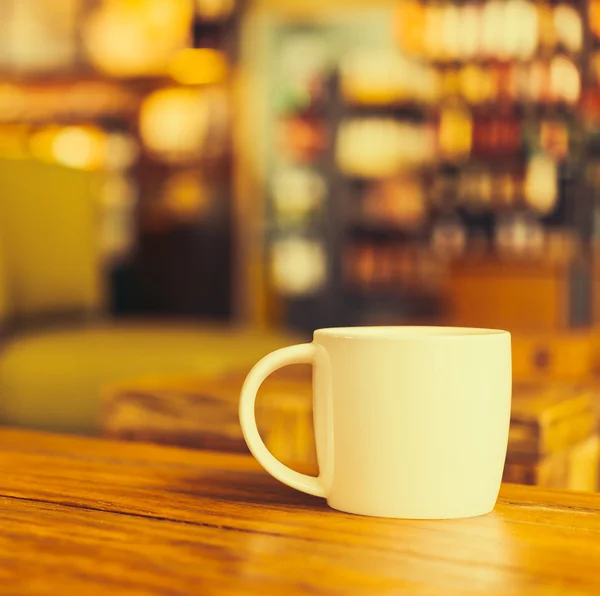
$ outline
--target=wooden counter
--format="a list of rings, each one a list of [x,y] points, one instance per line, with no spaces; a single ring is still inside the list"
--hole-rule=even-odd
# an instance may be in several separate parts
[[[0,590],[4,595],[55,594],[234,595],[357,594],[463,595],[472,594],[600,594],[600,496],[505,485],[495,511],[484,517],[448,521],[416,521],[373,519],[334,512],[321,500],[293,491],[271,479],[250,457],[155,446],[0,430]]]

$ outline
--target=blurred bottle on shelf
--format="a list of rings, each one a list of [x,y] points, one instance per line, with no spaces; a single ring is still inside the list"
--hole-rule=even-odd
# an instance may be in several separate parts
[[[438,63],[450,63],[460,61],[528,61],[536,55],[546,56],[557,50],[563,50],[573,54],[581,53],[583,44],[583,23],[576,7],[568,3],[531,2],[527,0],[488,0],[484,3],[424,2],[402,2],[397,9],[395,31],[399,46],[409,55],[418,56]],[[598,9],[592,0],[589,14],[595,16]]]
[[[543,254],[545,242],[545,233],[542,224],[534,217],[528,214],[522,213],[514,213],[500,218],[495,229],[495,247],[499,254],[506,257],[526,257],[539,256]]]
[[[543,120],[540,125],[539,141],[540,147],[544,153],[557,162],[561,162],[565,160],[569,154],[570,140],[569,125],[563,120],[556,120]]]
[[[452,102],[442,107],[439,118],[438,135],[438,150],[441,158],[450,161],[464,160],[468,158],[472,149],[473,131],[473,123],[470,111],[460,103],[456,102]]]
[[[366,193],[362,198],[361,221],[368,225],[410,231],[418,230],[424,224],[427,214],[427,206],[422,181],[416,176],[408,174],[400,174],[392,178],[388,178],[372,183]]]
[[[597,87],[600,85],[600,51],[595,51],[590,54],[589,62],[591,85]]]
[[[457,215],[453,214],[443,215],[433,224],[430,241],[432,252],[440,258],[444,259],[448,259],[460,256],[465,252],[467,245],[467,230],[465,225]]]
[[[457,35],[458,41],[458,56],[460,60],[467,61],[473,59],[479,54],[481,47],[481,30],[480,26],[481,12],[481,6],[476,3],[469,3],[458,7],[459,15],[458,14],[459,23],[456,30],[460,29],[460,33]]]
[[[534,4],[537,15],[537,22],[539,42],[539,49],[542,53],[546,54],[552,51],[556,44],[557,37],[555,27],[554,17],[552,7],[548,2],[541,1]]]
[[[325,181],[320,174],[308,168],[288,166],[279,169],[274,175],[271,189],[277,222],[283,225],[288,223],[298,225],[308,226],[314,217],[324,206],[327,189]]]
[[[327,260],[324,248],[319,241],[297,235],[276,240],[271,247],[271,276],[274,286],[283,296],[307,296],[312,295],[319,291],[326,282],[327,274]]]
[[[573,105],[577,103],[580,97],[581,91],[581,78],[579,70],[572,60],[564,56],[560,55],[554,57],[550,64],[550,92],[552,100],[566,104]]]
[[[490,79],[490,70],[482,67],[476,64],[467,64],[460,69],[459,80],[460,94],[467,103],[471,105],[480,105],[492,100],[494,91],[493,87],[493,83]]]
[[[455,175],[442,170],[438,170],[432,173],[434,174],[427,180],[426,191],[427,204],[429,208],[436,210],[452,207],[456,205],[459,192],[459,184]]]
[[[485,167],[478,166],[464,169],[459,175],[458,192],[458,203],[468,211],[472,213],[477,213],[491,209],[494,196],[494,191],[497,190],[494,186],[495,181],[491,171]]]
[[[425,13],[425,19],[424,40],[423,46],[426,54],[430,59],[439,60],[449,59],[450,57],[446,50],[444,43],[444,37],[443,33],[444,29],[445,9],[445,5],[436,3],[427,5]]]
[[[504,156],[517,154],[522,148],[522,136],[521,123],[517,118],[508,116],[500,117],[490,117],[480,118],[475,121],[473,129],[473,152],[474,156]]]
[[[388,118],[363,117],[346,120],[340,125],[336,141],[336,163],[344,174],[368,178],[392,176],[404,168],[418,166],[432,161],[435,157],[435,143],[434,132],[430,124],[415,124]]]
[[[534,61],[530,64],[525,72],[526,94],[526,100],[533,103],[546,103],[551,99],[550,71],[546,61],[538,60]]]
[[[395,49],[370,49],[360,48],[350,52],[342,58],[340,65],[340,89],[343,97],[349,104],[380,105],[394,105],[415,102],[430,105],[438,100],[440,92],[440,84],[439,75],[434,68],[410,59]]]
[[[374,277],[375,263],[375,248],[372,244],[364,243],[350,245],[345,254],[345,277],[350,286],[365,292],[369,290]]]
[[[556,206],[558,198],[558,172],[556,164],[550,157],[544,154],[539,154],[531,157],[527,165],[524,183],[524,196],[526,204],[535,212],[541,215],[546,215],[552,212]]]
[[[373,294],[392,297],[408,292],[418,295],[435,295],[443,282],[443,263],[425,247],[388,242],[376,243],[362,241],[350,245],[345,252],[344,268],[347,287],[351,290],[363,294]]]
[[[458,180],[457,195],[457,203],[468,211],[476,213],[489,208],[491,201],[491,181],[484,171],[480,168],[476,167],[467,167],[460,172]]]
[[[302,164],[316,164],[323,155],[327,145],[328,131],[327,123],[319,118],[301,115],[280,118],[277,129],[277,140],[276,144],[284,158],[293,163]]]
[[[554,9],[554,26],[556,33],[558,45],[571,53],[580,53],[583,43],[583,26],[580,14],[575,6],[568,4],[558,4]]]
[[[492,186],[494,190],[492,201],[494,208],[500,211],[512,208],[517,203],[521,182],[518,174],[511,172],[505,172],[493,175]]]
[[[499,0],[489,0],[483,4],[481,24],[481,33],[482,43],[481,52],[483,56],[492,58],[505,59],[508,57],[506,52],[505,43],[505,37],[504,33],[508,30],[508,23],[506,17],[505,4]]]

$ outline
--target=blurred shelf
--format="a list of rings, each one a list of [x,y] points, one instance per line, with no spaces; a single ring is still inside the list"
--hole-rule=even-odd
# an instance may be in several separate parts
[[[390,225],[383,225],[363,223],[353,223],[348,228],[348,235],[352,240],[367,239],[373,241],[379,241],[381,242],[392,241],[400,243],[413,243],[423,238],[423,229],[409,230]]]
[[[281,222],[272,223],[263,231],[268,241],[273,241],[279,239],[293,237],[299,237],[313,239],[318,239],[323,237],[327,230],[327,223],[323,220],[319,221],[316,218],[311,220],[285,223]]]
[[[12,84],[29,87],[42,86],[61,86],[90,83],[101,83],[122,86],[127,86],[131,88],[150,89],[173,84],[172,79],[165,75],[154,75],[130,77],[120,77],[108,75],[88,66],[57,72],[32,72],[0,70],[0,84]]]
[[[571,50],[563,45],[559,44],[553,48],[538,48],[533,55],[525,58],[517,56],[509,56],[505,57],[493,56],[474,56],[466,58],[435,58],[420,54],[407,54],[411,57],[421,63],[440,69],[454,69],[468,66],[495,67],[525,66],[543,62],[550,62],[553,58],[563,56],[577,64],[585,53],[583,48],[576,52]],[[563,4],[563,0],[555,0],[555,4]],[[483,3],[489,3],[489,0],[483,0]],[[575,6],[579,2],[574,2]]]
[[[324,175],[329,184],[327,217],[330,225],[322,235],[332,257],[333,270],[321,297],[336,311],[332,323],[360,324],[432,317],[443,311],[443,298],[447,267],[461,266],[470,256],[438,262],[429,249],[431,232],[446,218],[454,217],[461,223],[467,237],[467,252],[485,268],[494,260],[511,265],[515,262],[535,270],[534,260],[552,260],[551,255],[501,256],[491,252],[496,229],[505,214],[522,214],[527,210],[522,197],[526,171],[531,156],[539,153],[542,146],[554,156],[564,147],[563,127],[568,131],[568,164],[558,158],[559,189],[556,222],[539,217],[546,230],[551,224],[566,229],[574,224],[563,205],[587,200],[579,188],[568,189],[565,173],[572,164],[581,165],[582,118],[588,94],[590,114],[596,109],[600,123],[600,88],[595,99],[587,90],[589,39],[584,30],[582,51],[572,52],[564,46],[538,48],[532,57],[493,58],[488,56],[465,60],[430,60],[424,56],[410,56],[422,65],[439,79],[433,88],[440,95],[435,103],[416,86],[413,97],[403,89],[381,89],[382,93],[342,78],[347,71],[332,73],[324,104],[309,106],[304,115],[328,119],[332,138],[322,158]],[[454,107],[467,109],[473,150],[469,155],[454,158],[450,143],[432,143],[425,157],[434,161],[398,165],[398,160],[379,159],[372,164],[348,147],[349,159],[337,161],[337,142],[347,137],[338,136],[342,127],[353,120],[386,119],[426,132],[438,137],[441,117],[448,115],[444,135],[464,135],[469,126],[450,112]],[[360,206],[371,186],[386,178],[398,177],[402,174],[420,176],[427,207],[425,223],[417,228],[398,227],[390,217],[369,222]],[[574,64],[566,72],[581,80],[562,87],[554,81],[565,58]],[[482,206],[459,203],[458,195],[472,197],[479,190],[488,200]],[[576,8],[585,27],[587,6],[575,0],[566,3]],[[488,76],[469,80],[468,66]],[[565,123],[558,130],[541,124],[553,120]],[[600,154],[600,125],[597,142],[589,144]],[[573,168],[572,179],[581,179],[581,169]],[[493,146],[518,148],[493,152]],[[505,206],[501,198],[519,197]],[[394,200],[382,187],[382,199]],[[416,145],[408,158],[419,158]],[[552,5],[564,4],[563,0],[549,0]],[[548,244],[547,253],[557,252]],[[340,170],[343,163],[349,166],[347,171]],[[402,185],[397,200],[402,201]],[[411,220],[396,217],[401,223]],[[472,84],[476,93],[468,93]],[[490,0],[474,0],[486,4]]]
[[[360,174],[340,171],[340,176],[350,184],[361,186],[403,174],[419,176],[429,176],[439,172],[447,174],[460,174],[464,169],[477,170],[490,170],[494,172],[509,173],[526,165],[528,154],[524,149],[510,155],[502,154],[477,155],[455,160],[439,159],[432,163],[417,165],[407,165],[385,173],[374,175]]]
[[[167,160],[145,150],[145,161],[147,166],[154,167],[159,167],[168,170],[190,169],[203,170],[229,168],[229,165],[233,158],[233,155],[229,150],[219,155],[202,155],[188,159],[176,160]]]
[[[351,184],[364,185],[373,182],[390,178],[401,174],[418,175],[422,175],[435,172],[438,167],[437,163],[422,165],[407,165],[388,172],[374,175],[363,174],[340,171],[340,176]]]
[[[409,119],[421,121],[428,115],[435,113],[439,109],[434,105],[425,104],[411,101],[394,103],[364,103],[346,100],[341,106],[343,115],[349,117],[383,117],[399,119]]]
[[[137,113],[144,94],[140,90],[111,79],[93,76],[77,77],[71,77],[0,78],[0,86],[2,100],[11,107],[8,112],[4,109],[0,119],[3,124],[17,123],[22,124],[50,121],[61,124],[88,118],[92,119],[104,116],[130,118]]]
[[[523,167],[526,163],[528,155],[527,150],[521,149],[516,152],[511,154],[471,154],[467,159],[454,160],[440,159],[436,164],[436,168],[440,170],[461,172],[465,169],[478,170],[491,170],[495,172],[510,172],[519,167]]]
[[[458,94],[451,97],[441,97],[436,104],[421,104],[417,102],[395,103],[384,104],[372,103],[345,102],[342,107],[342,114],[347,117],[382,117],[422,121],[428,117],[434,117],[439,113],[445,102],[451,99],[456,99],[462,102],[474,118],[483,117],[491,117],[498,119],[531,116],[539,117],[550,116],[572,116],[578,111],[578,105],[561,101],[529,101],[501,99],[494,102],[470,103],[462,96]]]
[[[373,287],[364,289],[352,287],[347,288],[345,292],[345,298],[349,301],[351,309],[360,316],[375,314],[403,314],[407,316],[420,316],[439,313],[440,298],[427,291],[419,291],[398,284],[389,289]]]
[[[161,88],[181,85],[170,76],[166,74],[160,74],[133,76],[113,76],[94,69],[90,67],[85,67],[59,72],[28,72],[0,70],[0,85],[13,85],[27,91],[57,87],[70,87],[89,84],[102,84],[113,87],[126,88],[131,92],[146,94]],[[188,86],[193,87],[219,85],[226,85],[230,75],[221,83],[210,83]]]
[[[500,100],[496,103],[472,104],[466,104],[474,119],[481,117],[490,117],[501,120],[506,117],[519,118],[525,118],[530,117],[534,118],[547,117],[566,117],[571,118],[577,115],[578,105],[561,101],[506,101]]]

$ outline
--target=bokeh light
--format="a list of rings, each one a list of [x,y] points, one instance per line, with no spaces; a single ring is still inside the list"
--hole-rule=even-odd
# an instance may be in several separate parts
[[[89,20],[84,31],[87,50],[92,61],[99,69],[114,76],[134,76],[164,74],[172,52],[183,47],[188,43],[193,9],[192,0],[105,0]]]
[[[104,152],[104,136],[102,132],[95,128],[91,127],[65,127],[56,134],[52,142],[52,152],[57,162],[66,166],[89,170],[97,168],[102,164]]]
[[[227,63],[224,56],[221,52],[207,48],[187,48],[180,51],[174,55],[169,65],[169,73],[173,80],[183,85],[202,85],[223,83],[226,78],[228,71]]]
[[[171,88],[157,91],[149,96],[142,106],[140,117],[140,129],[143,141],[148,149],[165,159],[174,161],[189,159],[200,156],[209,131],[211,111],[209,98],[201,91],[187,88]]]

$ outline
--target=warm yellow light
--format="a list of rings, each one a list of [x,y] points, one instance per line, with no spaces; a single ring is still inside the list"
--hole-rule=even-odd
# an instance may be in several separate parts
[[[193,12],[193,0],[105,0],[91,15],[83,29],[85,46],[94,65],[113,76],[130,76],[163,74],[173,52],[185,46],[189,41],[189,34]]]
[[[98,131],[94,129],[82,127],[67,127],[58,132],[52,142],[52,152],[57,162],[69,167],[89,170],[97,168],[101,165],[103,154],[103,135]]]
[[[227,76],[228,66],[224,56],[222,53],[212,49],[200,49],[188,48],[180,51],[174,56],[169,66],[169,73],[174,80],[181,84],[188,85],[196,85],[217,84],[223,82]]]
[[[201,218],[208,209],[210,202],[210,198],[206,185],[204,181],[197,171],[185,171],[174,175],[167,181],[163,193],[163,201],[170,214],[181,220],[189,220]]]
[[[152,151],[166,159],[176,161],[188,159],[201,154],[209,129],[211,113],[211,104],[208,94],[195,89],[177,88],[160,90],[150,95],[143,103],[140,114],[140,132],[145,145]]]

